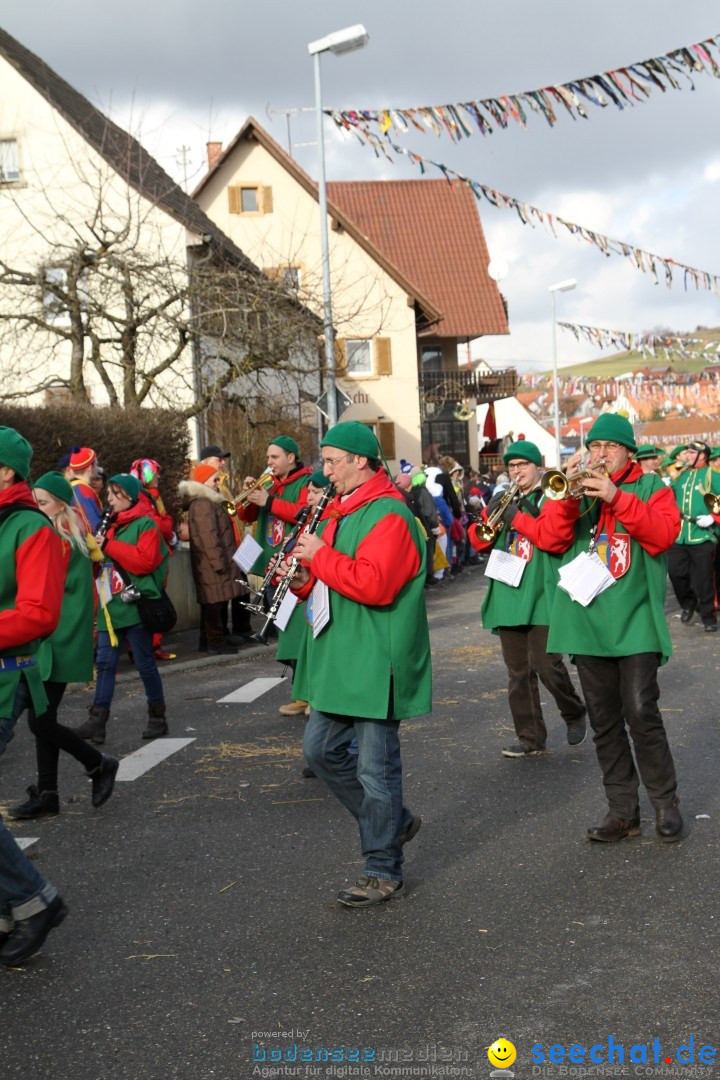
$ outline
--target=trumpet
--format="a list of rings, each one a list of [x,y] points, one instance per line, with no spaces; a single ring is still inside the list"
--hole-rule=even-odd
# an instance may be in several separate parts
[[[541,489],[544,496],[552,500],[559,501],[569,498],[580,499],[585,495],[584,483],[588,479],[593,479],[593,474],[586,465],[584,468],[568,475],[558,470],[550,470],[544,474],[541,480]],[[602,471],[604,476],[608,475],[604,461],[599,461],[594,468],[598,471]]]
[[[480,537],[486,544],[495,540],[502,527],[501,523],[503,514],[508,505],[515,499],[520,490],[520,484],[516,481],[509,485],[499,502],[485,520],[477,525],[477,530]]]
[[[294,577],[300,566],[300,559],[294,556],[290,562],[287,575],[282,579],[277,587],[263,627],[252,636],[255,641],[267,645],[267,635],[289,590]],[[334,496],[334,487],[331,483],[323,492],[309,520],[302,530],[302,534],[312,535],[317,530],[327,505]]]
[[[720,496],[719,496],[713,492],[707,492],[703,497],[705,505],[709,513],[716,515],[720,514]]]
[[[274,469],[270,466],[238,496],[234,503],[234,509],[236,514],[239,510],[244,510],[249,504],[248,496],[254,492],[261,489],[267,491],[274,480]],[[235,515],[231,511],[227,510],[231,517]]]

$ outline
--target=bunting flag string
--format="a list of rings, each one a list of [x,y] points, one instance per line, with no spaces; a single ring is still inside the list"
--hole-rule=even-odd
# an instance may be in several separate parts
[[[702,339],[687,336],[649,333],[643,334],[597,327],[574,323],[557,321],[557,326],[572,333],[577,341],[583,339],[602,348],[614,348],[619,351],[638,352],[647,357],[657,358],[662,356],[668,359],[679,356],[685,359],[701,359],[717,363],[720,358],[720,342],[710,343]]]
[[[448,135],[454,143],[471,136],[476,127],[485,136],[507,129],[513,122],[526,129],[531,112],[544,117],[550,127],[554,127],[564,110],[574,119],[590,119],[589,105],[604,108],[612,105],[621,110],[646,101],[654,88],[664,93],[668,90],[695,89],[693,74],[705,73],[720,79],[720,61],[713,54],[713,48],[720,55],[720,34],[700,42],[677,48],[665,54],[593,75],[528,91],[451,104],[418,106],[405,108],[389,107],[380,109],[324,110],[340,128],[353,131],[370,140],[377,137],[371,127],[376,126],[384,136],[392,130],[396,135],[404,134],[412,128],[423,133],[430,131],[437,136]]]
[[[720,298],[720,276],[647,251],[627,242],[615,239],[596,231],[569,221],[557,215],[497,190],[458,172],[439,162],[424,157],[405,147],[399,146],[387,138],[374,140],[373,144],[376,154],[383,152],[388,161],[395,163],[389,149],[396,154],[407,157],[414,164],[418,166],[422,175],[431,167],[439,170],[450,184],[457,181],[468,186],[479,201],[484,197],[493,207],[515,210],[522,224],[534,227],[537,221],[545,226],[554,238],[558,238],[557,227],[561,227],[577,238],[589,243],[607,257],[615,254],[624,256],[635,269],[651,275],[655,284],[659,284],[659,276],[661,272],[668,289],[673,283],[673,271],[682,272],[684,287],[687,292],[689,282],[698,290],[712,291]]]

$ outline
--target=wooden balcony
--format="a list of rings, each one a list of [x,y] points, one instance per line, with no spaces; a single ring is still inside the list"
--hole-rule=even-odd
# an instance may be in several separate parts
[[[430,371],[420,374],[420,394],[423,419],[431,419],[433,415],[437,416],[445,406],[454,406],[456,402],[466,401],[470,404],[481,404],[512,396],[516,393],[518,382],[516,369],[506,369],[495,371],[488,375],[479,375],[473,371],[458,369],[456,370]]]

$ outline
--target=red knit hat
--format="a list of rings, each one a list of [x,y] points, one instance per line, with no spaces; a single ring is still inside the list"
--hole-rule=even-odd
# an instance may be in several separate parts
[[[210,465],[200,464],[195,467],[191,478],[198,483],[205,484],[208,479],[217,474],[218,470]]]
[[[82,471],[86,469],[98,459],[96,453],[93,449],[86,447],[74,447],[70,456],[70,468],[76,471]]]

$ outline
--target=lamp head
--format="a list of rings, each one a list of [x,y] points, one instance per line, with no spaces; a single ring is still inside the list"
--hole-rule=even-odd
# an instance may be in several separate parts
[[[551,293],[556,292],[564,292],[574,290],[577,286],[577,281],[574,279],[568,279],[561,282],[549,286],[549,290]]]
[[[358,24],[335,32],[308,44],[308,50],[311,55],[328,51],[336,55],[340,55],[363,48],[369,42],[369,35],[362,24]]]

